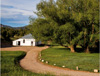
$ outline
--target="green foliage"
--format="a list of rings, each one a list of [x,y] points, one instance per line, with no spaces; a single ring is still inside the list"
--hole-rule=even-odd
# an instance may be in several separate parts
[[[32,25],[29,26],[33,29],[32,30],[30,29],[32,34],[33,34],[34,37],[38,40],[47,41],[48,40],[52,40],[52,39],[54,28],[55,27],[51,26],[52,22],[51,24],[50,19],[49,21],[45,19],[39,18],[40,19],[36,19]],[[35,28],[35,29],[34,30],[34,28]]]
[[[1,31],[1,40],[8,40],[6,41],[12,40],[9,38],[14,36],[14,30],[11,28],[3,28],[2,26]]]
[[[11,41],[19,38],[20,37],[25,35],[30,33],[29,32],[27,28],[21,29],[17,29],[4,27],[1,27],[1,40],[6,41]]]
[[[33,24],[32,22],[32,18],[30,21],[31,27],[34,27],[31,30],[34,36],[39,39],[46,41],[54,41],[62,45],[65,44],[71,46],[77,45],[81,45],[86,51],[87,47],[93,47],[95,46],[97,41],[99,41],[98,37],[99,31],[99,0],[67,0],[57,0],[56,2],[53,0],[47,0],[49,1],[42,0],[37,6],[37,12],[35,12],[37,15],[38,17],[35,21],[33,18]]]

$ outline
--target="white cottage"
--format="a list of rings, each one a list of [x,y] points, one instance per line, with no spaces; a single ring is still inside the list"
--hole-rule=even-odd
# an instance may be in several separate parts
[[[13,41],[13,46],[34,46],[42,44],[41,43],[41,41],[37,42],[36,39],[35,40],[31,34],[30,34],[23,36],[23,37]]]

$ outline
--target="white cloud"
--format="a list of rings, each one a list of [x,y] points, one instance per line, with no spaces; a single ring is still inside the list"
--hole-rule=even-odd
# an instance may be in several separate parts
[[[34,11],[36,10],[36,5],[41,1],[39,0],[2,0],[1,4],[3,5],[7,5],[15,7],[19,9],[24,9]]]
[[[21,15],[29,17],[30,16],[36,17],[36,14],[33,13],[33,11],[36,11],[36,4],[40,2],[40,0],[28,0],[30,1],[26,0],[2,0],[1,3],[1,5],[10,6],[14,7],[12,8],[3,7],[2,6],[1,11],[2,18],[17,18],[17,16],[20,17],[17,15]]]
[[[36,12],[36,5],[42,0],[0,0],[1,2],[0,6],[1,5],[2,5],[1,10],[1,16],[0,17],[2,21],[2,23],[8,25],[6,24],[13,26],[14,26],[17,25],[15,26],[25,25],[29,23],[29,16],[35,17],[36,18],[37,17],[36,14],[33,13],[33,11]]]
[[[32,16],[30,15],[35,16],[37,16],[31,11],[29,11],[15,8],[2,8],[1,11],[1,16],[4,18],[15,18],[19,15],[28,16]]]

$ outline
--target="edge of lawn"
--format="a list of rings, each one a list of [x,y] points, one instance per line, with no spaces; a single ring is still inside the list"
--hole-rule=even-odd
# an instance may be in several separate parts
[[[65,68],[57,66],[51,65],[41,61],[40,59],[42,59],[40,55],[42,51],[43,51],[47,50],[45,49],[41,51],[38,53],[37,59],[37,63],[38,62],[49,67],[60,69],[73,71],[77,71],[90,73],[95,73],[91,71],[80,70],[76,70],[68,68]],[[48,49],[52,47],[50,47],[46,49]],[[99,71],[98,73],[100,73]]]
[[[56,76],[50,73],[45,74],[43,73],[37,73],[26,70],[22,67],[21,68],[20,61],[20,60],[24,58],[26,56],[27,52],[21,51],[16,51],[18,52],[22,52],[22,54],[18,56],[14,59],[14,62],[15,66],[16,66],[22,70],[24,72],[32,73],[32,76],[36,76],[34,75],[39,76]],[[15,52],[13,51],[0,51],[0,54],[2,54],[2,52]]]

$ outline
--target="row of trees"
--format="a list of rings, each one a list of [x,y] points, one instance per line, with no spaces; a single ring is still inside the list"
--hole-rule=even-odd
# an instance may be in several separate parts
[[[37,6],[37,12],[34,12],[37,14],[38,18],[36,19],[31,18],[30,21],[30,27],[31,32],[34,36],[36,38],[39,40],[41,39],[43,41],[53,41],[58,43],[62,45],[68,45],[71,50],[71,52],[75,52],[75,49],[76,45],[80,45],[83,49],[84,47],[84,51],[88,53],[89,52],[90,52],[89,48],[98,47],[99,39],[99,0],[57,0],[56,2],[52,0],[47,1],[43,0]]]
[[[16,39],[29,33],[30,32],[26,29],[28,28],[22,29],[17,29],[5,27],[1,27],[1,40],[4,41],[11,41]]]

